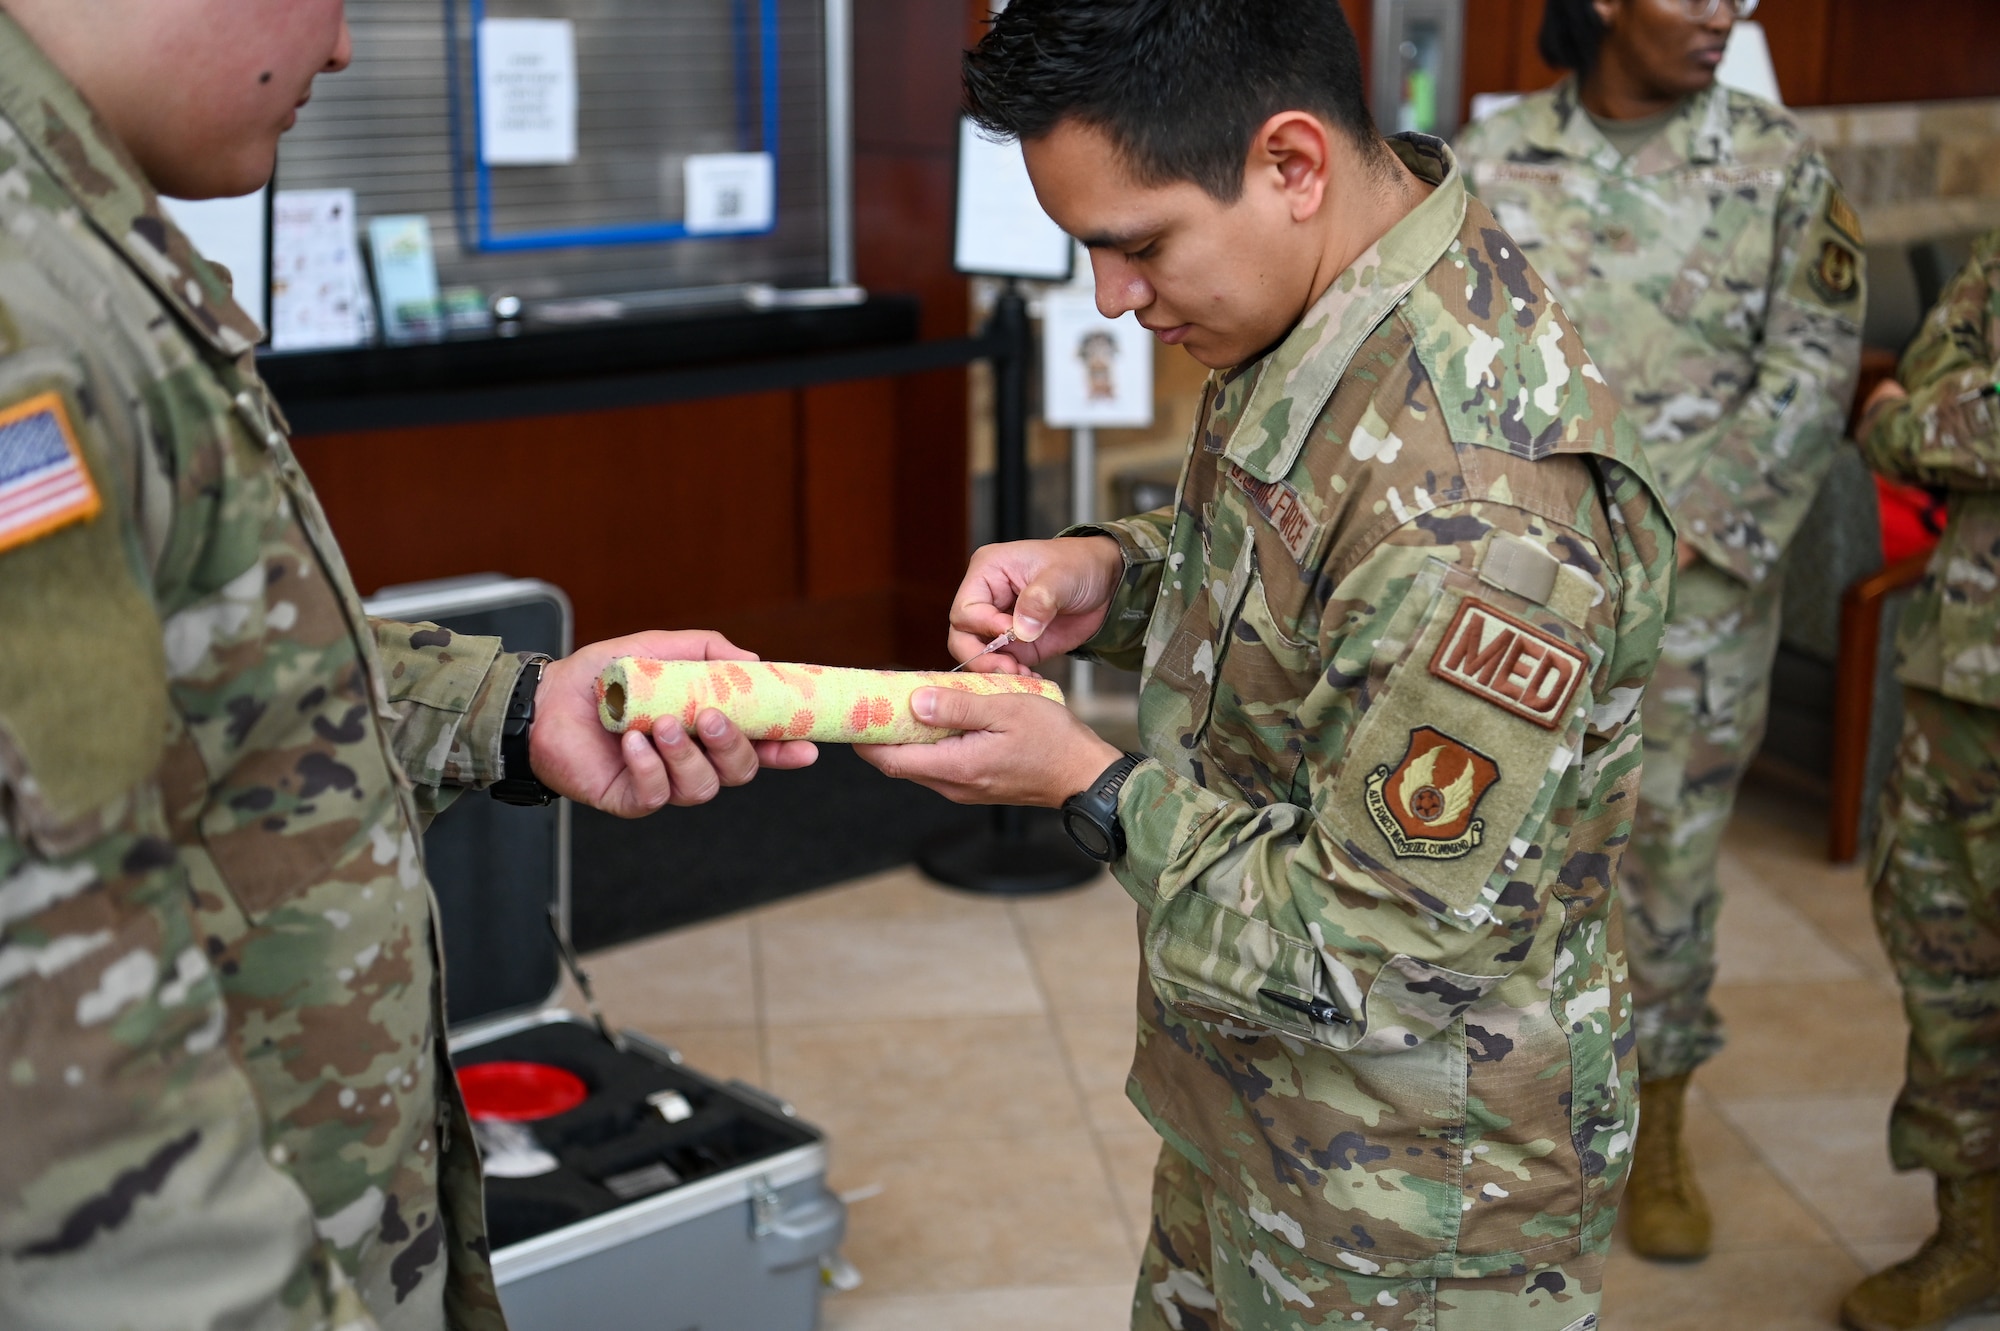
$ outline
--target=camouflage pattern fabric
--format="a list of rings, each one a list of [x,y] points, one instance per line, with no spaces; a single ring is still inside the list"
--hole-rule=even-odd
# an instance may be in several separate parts
[[[1861,447],[1873,466],[1894,477],[1947,490],[1948,524],[1922,584],[1905,613],[1898,644],[1905,695],[1905,732],[1888,791],[1874,859],[1876,923],[1901,981],[1911,1030],[1905,1084],[1891,1118],[1891,1155],[1898,1168],[1928,1168],[1944,1178],[1961,1178],[2000,1169],[2000,401],[1988,390],[2000,376],[2000,231],[1981,239],[1969,264],[1948,287],[1903,358],[1897,375],[1910,397],[1878,408],[1863,425]]]
[[[1928,689],[1905,687],[1905,731],[1883,807],[1883,832],[1878,839],[1873,901],[1877,928],[1898,974],[1910,1027],[1905,1083],[1890,1118],[1891,1159],[1899,1169],[1926,1168],[1945,1178],[1963,1178],[2000,1169],[2000,711],[1943,696]]]
[[[1948,523],[1925,577],[1905,611],[1898,640],[1899,676],[1906,683],[1984,707],[2000,707],[2000,397],[1988,391],[2000,377],[2000,230],[1980,240],[1970,262],[1946,289],[1901,360],[1897,377],[1911,396],[1873,412],[1861,431],[1863,451],[1871,466],[1893,478],[1947,490]]]
[[[1740,778],[1762,737],[1782,556],[1810,505],[1840,439],[1857,372],[1865,287],[1861,227],[1818,152],[1784,109],[1720,86],[1693,97],[1629,158],[1609,142],[1580,105],[1574,78],[1466,130],[1459,144],[1475,189],[1556,293],[1624,404],[1663,486],[1681,542],[1697,551],[1703,563],[1682,580],[1658,680],[1646,701],[1646,781],[1625,882],[1642,1069],[1648,1078],[1686,1074],[1721,1046],[1722,1033],[1706,997],[1715,969],[1716,858]]]
[[[1230,1205],[1303,1260],[1386,1280],[1514,1278],[1604,1251],[1627,1165],[1635,1107],[1629,1007],[1612,881],[1639,782],[1638,698],[1656,655],[1674,540],[1636,444],[1574,330],[1434,140],[1408,136],[1391,143],[1435,191],[1335,281],[1284,342],[1257,362],[1211,377],[1173,510],[1094,528],[1120,541],[1127,573],[1090,654],[1143,672],[1139,720],[1147,753],[1119,796],[1129,852],[1113,868],[1144,915],[1139,1047],[1129,1093],[1145,1115]]]
[[[1680,540],[1748,586],[1771,574],[1807,512],[1842,434],[1856,379],[1866,290],[1861,226],[1820,153],[1785,109],[1719,85],[1688,100],[1657,136],[1627,159],[1608,143],[1579,106],[1576,80],[1568,79],[1465,130],[1458,148],[1475,191],[1553,289],[1624,405],[1668,498]]]
[[[1135,1331],[1294,1331],[1309,1327],[1368,1328],[1372,1331],[1596,1331],[1603,1257],[1590,1255],[1528,1273],[1459,1280],[1373,1276],[1312,1260],[1280,1241],[1217,1192],[1204,1175],[1170,1146],[1163,1146],[1155,1173],[1151,1228],[1135,1294],[1131,1324]]]
[[[494,640],[366,620],[330,531],[249,357],[257,329],[165,215],[135,165],[13,22],[0,15],[0,452],[35,439],[71,439],[101,505],[96,517],[37,533],[0,525],[0,1006],[0,1123],[0,1324],[12,1327],[502,1327],[487,1260],[476,1158],[443,1047],[442,985],[419,827],[458,790],[498,776],[500,714],[521,664]]]
[[[1749,588],[1704,561],[1680,573],[1658,666],[1641,707],[1645,752],[1637,819],[1622,870],[1622,887],[1641,1070],[1647,1078],[1684,1076],[1721,1049],[1721,1021],[1708,1002],[1716,971],[1716,928],[1723,901],[1718,871],[1721,843],[1742,778],[1761,743],[1769,703],[1770,673],[1780,634],[1780,576],[1769,577]]]

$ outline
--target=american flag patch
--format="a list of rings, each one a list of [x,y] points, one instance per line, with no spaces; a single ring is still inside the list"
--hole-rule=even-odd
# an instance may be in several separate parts
[[[0,554],[68,525],[95,517],[101,509],[101,499],[85,466],[61,394],[49,391],[0,412]]]

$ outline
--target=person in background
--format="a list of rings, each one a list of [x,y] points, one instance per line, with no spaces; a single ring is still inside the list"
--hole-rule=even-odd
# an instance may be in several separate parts
[[[1946,491],[1949,517],[1925,578],[1904,613],[1898,640],[1898,675],[1906,687],[1904,732],[1871,862],[1876,926],[1900,979],[1910,1028],[1905,1082],[1891,1115],[1889,1151],[1898,1169],[1929,1169],[1935,1176],[1938,1228],[1914,1256],[1864,1280],[1843,1303],[1843,1318],[1856,1331],[1909,1331],[1940,1326],[2000,1295],[2000,649],[2000,282],[2000,230],[1978,243],[1970,262],[1943,293],[1891,378],[1871,395],[1858,435],[1866,460],[1886,477]]]
[[[1377,135],[1363,98],[1358,49],[1337,0],[1013,0],[965,63],[971,113],[990,132],[1018,139],[1047,213],[1091,249],[1100,311],[1138,320],[1212,369],[1173,509],[976,553],[951,612],[950,651],[963,661],[1008,629],[1021,641],[974,668],[1019,672],[1073,649],[1141,674],[1142,753],[1121,754],[1054,701],[919,690],[917,714],[971,732],[932,746],[863,750],[881,768],[968,802],[1062,806],[1077,844],[1106,863],[1140,908],[1143,968],[1131,1096],[1163,1138],[1131,1324],[1142,1331],[1271,1331],[1368,1325],[1382,1331],[1581,1331],[1596,1324],[1603,1266],[1631,1142],[1634,1070],[1612,877],[1634,808],[1640,752],[1635,711],[1662,632],[1673,539],[1635,438],[1572,326],[1434,138]]]
[[[553,661],[431,626],[369,621],[253,361],[259,331],[162,210],[156,190],[189,199],[248,193],[271,179],[277,143],[319,75],[345,68],[351,48],[340,0],[8,0],[0,18],[0,1066],[0,1325],[14,1331],[496,1330],[504,1325],[489,1265],[478,1163],[445,1048],[438,938],[419,842],[428,819],[466,789],[535,804],[563,794],[625,816],[708,798],[766,765],[802,766],[811,746],[753,746],[718,713],[615,740],[597,722],[593,677],[616,654],[746,659],[713,633],[643,633]]]
[[[1466,130],[1457,145],[1473,188],[1556,292],[1634,423],[1664,488],[1678,534],[1680,575],[1659,669],[1644,699],[1645,758],[1639,817],[1622,873],[1642,1082],[1641,1125],[1625,1212],[1632,1247],[1657,1259],[1696,1259],[1709,1251],[1712,1224],[1683,1140],[1683,1106],[1690,1075],[1722,1045],[1720,1022],[1707,997],[1715,976],[1719,849],[1740,781],[1761,740],[1778,637],[1783,556],[1834,456],[1856,380],[1864,289],[1861,227],[1818,151],[1784,109],[1718,85],[1715,74],[1734,22],[1754,10],[1757,0],[1548,0],[1539,39],[1542,57],[1569,77]]]

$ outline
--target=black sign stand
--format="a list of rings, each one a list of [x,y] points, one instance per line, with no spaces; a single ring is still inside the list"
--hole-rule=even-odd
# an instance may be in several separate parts
[[[1082,854],[1061,827],[1059,815],[1051,810],[996,805],[989,828],[975,835],[951,834],[933,838],[920,848],[916,864],[931,878],[962,890],[997,895],[1030,895],[1075,888],[1095,878],[1103,867]],[[995,533],[998,542],[1020,540],[1028,537],[1028,470],[1029,364],[1035,348],[1026,302],[1017,281],[1009,279],[982,334],[994,375],[996,444]]]

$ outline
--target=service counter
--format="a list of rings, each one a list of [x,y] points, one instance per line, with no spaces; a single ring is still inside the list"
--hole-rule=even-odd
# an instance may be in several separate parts
[[[491,571],[544,579],[566,589],[575,605],[580,642],[653,627],[719,629],[764,656],[866,666],[943,664],[944,613],[966,556],[965,366],[985,352],[975,338],[919,341],[919,301],[892,294],[824,308],[740,309],[553,323],[525,319],[515,335],[263,356],[259,365],[294,427],[295,448],[315,484],[361,589]]]

